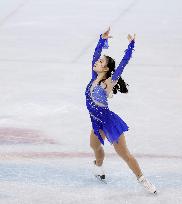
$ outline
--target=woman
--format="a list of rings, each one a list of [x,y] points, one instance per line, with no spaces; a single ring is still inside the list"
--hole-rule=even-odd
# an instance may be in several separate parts
[[[129,151],[126,144],[124,132],[129,130],[129,128],[125,122],[115,113],[110,110],[109,111],[107,98],[110,98],[119,91],[122,93],[127,93],[128,90],[124,81],[120,76],[124,68],[130,59],[131,57],[135,42],[135,36],[128,35],[129,44],[124,56],[116,70],[115,69],[115,61],[111,57],[104,55],[100,58],[101,54],[103,48],[108,49],[108,38],[111,38],[113,36],[109,36],[110,28],[104,33],[100,35],[99,41],[95,49],[92,62],[92,78],[85,90],[86,102],[87,109],[88,109],[93,129],[91,130],[90,141],[90,145],[94,152],[95,156],[94,164],[95,170],[95,176],[100,178],[101,181],[105,180],[105,174],[102,166],[104,158],[104,151],[102,145],[104,145],[104,139],[106,138],[113,145],[115,150],[120,157],[124,160],[136,176],[139,183],[141,183],[148,191],[152,193],[156,193],[156,189],[154,185],[149,182],[144,176],[135,158]]]

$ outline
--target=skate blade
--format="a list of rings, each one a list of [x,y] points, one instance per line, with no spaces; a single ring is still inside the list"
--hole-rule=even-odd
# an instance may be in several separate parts
[[[158,192],[155,190],[154,192],[150,191],[147,191],[148,193],[155,196],[156,195],[157,197]]]
[[[95,176],[97,179],[98,180],[102,183],[107,184],[106,180],[104,179],[100,179],[102,178],[98,175],[95,175]]]

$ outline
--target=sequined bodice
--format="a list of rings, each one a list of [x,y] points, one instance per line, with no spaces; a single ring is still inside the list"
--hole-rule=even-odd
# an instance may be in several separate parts
[[[103,107],[108,107],[108,103],[107,98],[108,98],[106,90],[100,85],[93,85],[93,81],[95,80],[91,80],[87,86],[85,91],[86,101],[87,107],[91,107],[91,106],[95,105]]]
[[[107,96],[108,98],[106,90],[100,85],[98,85],[98,84],[94,86],[92,83],[90,90],[90,95],[92,99],[97,105],[102,106],[108,106],[108,105]]]

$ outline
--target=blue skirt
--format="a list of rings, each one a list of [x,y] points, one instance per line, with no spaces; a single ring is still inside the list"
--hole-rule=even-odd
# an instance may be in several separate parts
[[[103,145],[104,145],[104,141],[101,136],[99,130],[99,129],[103,130],[108,141],[112,144],[115,142],[118,143],[119,138],[124,131],[128,131],[129,129],[128,125],[115,113],[114,112],[109,110],[110,109],[104,109],[101,114],[102,116],[100,117],[93,115],[94,114],[90,112],[89,111],[92,124],[92,127],[94,131],[94,133],[98,138]],[[104,114],[104,118],[103,116]]]

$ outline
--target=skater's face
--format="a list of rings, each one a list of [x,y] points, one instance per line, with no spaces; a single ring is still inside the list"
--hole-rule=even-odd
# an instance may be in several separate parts
[[[95,62],[93,69],[95,71],[98,73],[106,72],[110,69],[107,67],[107,60],[105,56],[104,56],[100,58],[99,57],[98,61]]]

